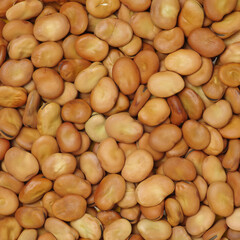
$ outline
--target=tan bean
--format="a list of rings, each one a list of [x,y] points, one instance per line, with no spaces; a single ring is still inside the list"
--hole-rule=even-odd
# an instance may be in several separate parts
[[[125,155],[125,157],[127,157],[136,150],[137,150],[137,147],[135,143],[120,143],[122,142],[118,143],[119,146],[123,151]]]
[[[88,21],[87,13],[83,6],[79,3],[71,2],[69,3],[65,3],[61,6],[60,11],[60,13],[64,14],[68,19],[70,23],[70,33],[77,35],[79,35],[83,33],[87,29]]]
[[[137,66],[134,61],[127,57],[122,57],[117,60],[114,65],[112,71],[113,79],[123,94],[128,95],[134,93],[138,87],[140,82],[140,74]],[[121,71],[124,67],[125,71]]]
[[[36,240],[37,238],[37,236],[38,234],[36,229],[24,229],[18,238],[18,240]]]
[[[157,151],[161,152],[165,152],[173,148],[176,143],[181,139],[182,135],[180,128],[173,124],[168,124],[164,123],[153,129],[153,130],[150,134],[149,139],[149,143],[152,148]]]
[[[175,226],[177,227],[173,227],[172,232],[171,238],[168,239],[170,240],[191,240],[191,238],[188,234],[183,226]]]
[[[70,27],[69,21],[68,20],[66,16],[60,13],[52,13],[52,14],[44,16],[43,16],[37,21],[35,23],[33,30],[34,36],[35,36],[37,40],[44,42],[49,41],[57,41],[62,39],[68,34]]]
[[[125,55],[129,56],[133,56],[135,55],[141,50],[142,46],[142,39],[137,36],[133,35],[133,36],[130,42],[123,46],[119,48]]]
[[[58,104],[51,102],[53,103],[47,103],[42,105],[40,109],[38,110],[37,119],[37,128],[40,134],[43,135],[56,136],[56,133],[59,126],[61,125],[62,121],[60,115],[60,107]]]
[[[224,51],[225,47],[225,45],[223,41],[208,28],[197,28],[190,32],[188,39],[188,43],[192,49],[199,53],[201,56],[210,58],[219,55]]]
[[[107,118],[105,125],[106,131],[109,136],[120,142],[127,143],[132,143],[138,140],[141,136],[143,132],[143,128],[142,125],[135,120],[126,112],[121,112],[123,113],[118,113],[111,116]]]
[[[86,204],[87,206],[86,200],[82,197],[78,195],[67,195],[62,198],[58,199],[53,203],[52,207],[53,213],[57,218],[62,220],[65,221],[73,221],[78,219],[82,217],[85,213],[86,209]]]
[[[87,33],[87,34],[80,35],[76,41],[75,46],[78,55],[87,60],[92,61],[101,61],[107,56],[109,49],[109,47],[107,43],[99,38],[92,34]]]
[[[157,34],[160,30],[156,25],[154,25],[153,21],[149,12],[137,12],[133,14],[130,19],[130,24],[135,35],[141,38],[143,38],[149,40],[153,40]]]
[[[118,0],[105,0],[102,2],[99,0],[88,0],[86,3],[86,8],[88,12],[92,15],[97,18],[105,18],[109,16],[117,10],[120,6],[120,1]]]
[[[39,228],[43,226],[45,221],[46,214],[46,210],[44,208],[40,208],[28,207],[25,206],[18,208],[15,214],[15,217],[19,224],[24,228]]]
[[[112,109],[116,102],[118,97],[118,89],[114,82],[111,78],[107,77],[103,77],[105,78],[101,78],[92,91],[90,97],[91,106],[93,110],[99,113],[102,113],[107,112]]]
[[[183,212],[185,216],[192,216],[196,214],[199,210],[200,204],[200,200],[198,191],[196,187],[193,183],[189,182],[185,182],[181,181],[182,182],[177,182],[175,188],[175,195],[176,199],[180,204]]]
[[[70,222],[70,224],[74,229],[78,231],[79,235],[85,239],[94,239],[98,240],[101,238],[102,232],[102,227],[100,221],[95,217],[91,216],[91,215],[86,213],[83,217],[74,221]]]
[[[117,47],[121,47],[129,43],[133,36],[133,31],[130,25],[127,23],[119,19],[115,18],[108,18],[101,20],[96,26],[94,32],[95,35],[101,39],[107,42],[110,46]]]
[[[124,197],[126,186],[125,180],[120,175],[114,174],[110,174],[105,177],[102,180],[98,186],[94,194],[94,198],[96,206],[100,209],[103,210],[109,210],[113,208],[114,204],[118,202]]]
[[[15,140],[18,145],[24,149],[30,151],[32,147],[33,142],[39,138],[40,136],[40,134],[37,129],[30,128],[26,127],[23,127],[20,131],[18,135]]]
[[[137,65],[140,73],[141,81],[142,84],[146,84],[151,76],[152,75],[158,71],[160,63],[159,64],[159,59],[157,55],[154,51],[145,50],[142,50],[134,57],[134,61]]]
[[[101,211],[97,213],[97,217],[103,226],[109,225],[110,224],[114,221],[118,219],[122,219],[121,218],[120,214],[113,210],[109,210],[107,211]]]
[[[56,178],[64,174],[70,174],[74,172],[77,163],[75,158],[72,154],[66,153],[54,153],[46,158],[42,165],[42,171],[45,177],[46,177],[51,180],[56,180]]]
[[[190,75],[186,76],[186,80],[191,83],[191,84],[195,86],[199,86],[208,82],[210,79],[212,75],[213,68],[213,64],[210,58],[202,57],[202,64],[199,70],[194,73]]]
[[[1,2],[0,7],[1,11],[0,9],[0,15],[1,17],[5,17],[6,13],[6,11],[16,2],[13,0],[8,1],[10,0],[4,0],[2,1]]]
[[[186,141],[182,138],[173,148],[166,152],[166,157],[179,157],[184,156],[187,152],[189,147],[188,146],[186,143]]]
[[[75,99],[71,101],[70,101],[63,105],[62,111],[61,112],[61,116],[64,121],[67,121],[75,123],[84,123],[90,118],[91,114],[91,109],[89,105],[83,100],[79,99]]]
[[[163,29],[171,29],[175,27],[177,21],[177,17],[180,9],[180,6],[179,1],[175,0],[169,0],[171,1],[165,0],[161,1],[157,0],[153,0],[151,6],[150,11],[151,17],[155,25]]]
[[[46,193],[45,193],[42,199],[42,202],[43,206],[47,211],[49,217],[54,217],[53,211],[52,207],[55,201],[61,198],[60,197],[60,196],[53,191],[51,191]]]
[[[226,47],[225,51],[221,54],[219,59],[220,63],[224,64],[229,63],[239,63],[240,61],[239,54],[240,48],[240,44],[237,40],[237,42],[232,43]]]
[[[227,238],[223,238],[226,239],[236,240],[240,237],[239,236],[240,231],[236,231],[229,228],[228,227],[227,234]]]
[[[22,228],[14,217],[6,217],[0,220],[0,236],[3,238],[12,240],[17,239],[20,234],[22,230]]]
[[[13,191],[10,190],[0,186],[0,196],[1,200],[0,207],[0,214],[3,215],[10,215],[14,213],[17,209],[19,205],[19,203],[18,199],[16,195]]]
[[[236,87],[240,85],[239,77],[238,77],[240,74],[240,63],[229,63],[222,65],[219,70],[218,75],[219,73],[219,79],[226,85],[230,87]]]
[[[211,136],[209,131],[204,125],[200,123],[195,120],[187,120],[183,125],[182,130],[183,136],[185,140],[189,147],[190,147],[197,150],[201,150],[205,148],[209,145]]]
[[[26,103],[27,99],[27,96],[25,88],[6,86],[0,86],[0,105],[1,107],[10,108],[14,108],[22,106]],[[5,110],[3,111],[7,111],[9,110]],[[0,109],[0,110],[4,110],[2,109]]]
[[[233,192],[231,188],[227,183],[223,182],[215,182],[211,184],[210,183],[207,193],[207,198],[208,204],[212,211],[216,214],[220,216],[226,217],[230,216],[233,212],[234,208],[234,205]]]
[[[240,208],[236,208],[231,215],[226,218],[226,223],[229,228],[236,231],[240,231],[240,226],[239,222],[240,216]]]
[[[139,232],[144,239],[155,240],[164,240],[169,239],[172,233],[172,230],[170,224],[166,221],[164,220],[154,221],[146,219],[143,219],[139,221],[137,225],[137,228]]]
[[[74,82],[79,73],[83,71],[83,70],[87,68],[92,64],[88,61],[83,59],[63,59],[58,65],[58,71],[63,79],[68,82]]]
[[[75,152],[73,152],[73,155],[79,155],[87,151],[89,147],[91,142],[89,137],[88,136],[85,132],[80,132],[81,137],[82,141],[82,144],[80,149],[79,149]]]
[[[6,139],[0,138],[0,161],[4,159],[5,154],[8,150],[10,147],[10,142]]]
[[[64,57],[67,59],[81,59],[83,58],[79,56],[76,50],[75,45],[76,41],[78,38],[78,36],[74,35],[70,35],[68,36],[63,40],[62,45],[63,50],[64,54]]]
[[[31,150],[31,152],[37,159],[41,169],[42,167],[42,165],[46,158],[54,153],[55,153],[59,152],[59,148],[57,142],[54,137],[46,135],[43,135],[33,142]]]
[[[89,196],[91,193],[91,184],[87,181],[73,174],[67,174],[59,176],[56,180],[55,180],[53,188],[55,192],[61,196],[65,196],[69,194],[76,194],[81,196],[85,198],[89,197]]]
[[[131,234],[129,238],[127,239],[132,240],[143,240],[142,236],[139,234]]]
[[[188,232],[190,234],[194,236],[200,235],[204,233],[211,227],[215,220],[215,215],[209,207],[202,205],[199,210],[196,214],[192,216],[187,218],[186,223],[186,229]]]
[[[33,155],[28,152],[16,147],[13,147],[9,149],[5,155],[5,157],[4,161],[8,172],[14,176],[17,180],[22,181],[28,181],[29,179],[37,174],[39,170],[39,166],[37,160]]]
[[[126,183],[126,189],[125,194],[121,201],[118,202],[118,206],[122,208],[129,208],[135,206],[137,203],[135,193],[135,185],[133,183],[127,182]]]
[[[196,170],[192,162],[189,160],[183,158],[175,157],[170,157],[164,162],[163,167],[164,174],[170,178],[175,181],[191,181],[195,179],[196,175]]]
[[[240,136],[239,125],[240,127],[240,117],[236,116],[238,115],[233,115],[233,116],[228,124],[224,127],[220,129],[219,130],[219,131],[224,138],[231,139],[239,138]]]
[[[147,10],[150,6],[151,5],[151,1],[149,0],[134,1],[126,0],[121,0],[121,4],[122,3],[128,7],[131,11],[139,12]]]
[[[27,0],[18,3],[9,8],[6,13],[6,17],[9,21],[14,20],[27,20],[35,17],[42,11],[43,7],[43,5],[41,1],[37,0]]]
[[[230,186],[232,188],[234,196],[234,203],[235,207],[239,207],[240,205],[239,190],[240,192],[240,173],[237,171],[233,171],[235,172],[228,172],[227,175],[227,182]]]
[[[145,124],[149,126],[154,126],[158,125],[166,120],[170,114],[170,109],[165,99],[158,98],[149,99],[139,112],[138,115],[138,120],[143,124]]]
[[[203,240],[207,240],[213,238],[214,236],[216,240],[220,240],[224,233],[227,229],[226,221],[225,219],[221,219],[217,221],[209,230],[205,232],[203,236],[202,235]]]
[[[154,74],[149,78],[147,86],[152,95],[156,96],[157,97],[168,97],[172,96],[181,91],[184,87],[184,82],[182,78],[179,74],[169,71],[166,71],[162,72],[158,72]]]
[[[33,203],[41,199],[43,195],[47,192],[51,190],[52,186],[52,182],[44,177],[42,174],[40,174],[34,177],[28,182],[25,185],[21,190],[19,194],[19,200],[23,203],[28,204]]]
[[[176,226],[183,222],[184,218],[183,212],[180,203],[174,198],[167,198],[165,201],[165,208],[167,219],[171,226]]]
[[[150,153],[149,154],[146,150],[142,150],[140,149],[133,152],[129,155],[126,158],[126,160],[124,165],[122,169],[121,175],[123,176],[126,181],[133,182],[140,182],[146,178],[150,173],[153,167],[153,159]],[[144,164],[144,168],[142,167]]]
[[[11,59],[13,59],[17,60],[26,58],[30,57],[32,53],[34,48],[38,45],[38,41],[36,39],[33,35],[22,35],[10,41],[8,47],[8,54]]]
[[[141,213],[145,216],[143,217],[145,217],[150,220],[157,220],[161,219],[164,213],[164,206],[165,204],[163,200],[161,203],[157,205],[152,207],[148,207],[140,206]]]
[[[54,42],[44,42],[35,47],[31,55],[31,60],[34,66],[38,68],[45,67],[53,67],[57,65],[59,63],[63,56],[63,50],[61,46],[58,43]]]
[[[56,239],[63,240],[77,240],[79,237],[79,235],[77,231],[64,222],[56,218],[52,217],[48,218],[47,218],[45,222],[44,227],[47,231],[53,234]]]
[[[2,34],[4,38],[5,39],[9,42],[14,39],[22,35],[29,34],[33,34],[33,25],[31,22],[23,20],[12,20],[5,24],[5,25],[2,30]]]
[[[88,152],[90,151],[83,153],[79,158],[80,169],[82,170],[87,180],[92,184],[96,184],[100,182],[104,175],[104,171],[102,167],[102,164],[99,163],[101,163],[97,157],[93,152]]]
[[[169,195],[174,191],[174,185],[173,181],[169,178],[165,176],[161,175],[154,175],[150,177],[139,183],[136,189],[136,194],[137,202],[141,205],[146,207],[150,207],[155,206],[160,203]]]

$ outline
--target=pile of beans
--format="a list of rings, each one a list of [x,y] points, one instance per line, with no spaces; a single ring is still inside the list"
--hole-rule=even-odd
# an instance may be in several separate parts
[[[240,240],[240,235],[240,89],[240,0],[32,0],[0,0],[0,203],[0,240],[144,240]]]

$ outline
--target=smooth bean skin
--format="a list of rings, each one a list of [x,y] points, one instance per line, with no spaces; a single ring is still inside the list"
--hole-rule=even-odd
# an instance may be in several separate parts
[[[173,148],[176,143],[181,139],[182,135],[180,128],[173,124],[170,124],[164,123],[153,129],[154,130],[150,133],[149,140],[149,145],[155,150],[160,152],[164,152],[168,151]]]
[[[240,63],[228,63],[223,65],[222,65],[219,70],[219,77],[222,82],[226,85],[230,87],[236,87],[240,85],[239,79],[238,77],[240,73]]]
[[[45,67],[53,67],[57,65],[59,63],[63,56],[63,50],[61,46],[58,43],[49,41],[50,42],[45,42],[40,44],[34,48],[32,53],[31,56],[31,60],[34,66],[38,68]]]
[[[186,231],[184,227],[180,226],[175,226],[177,227],[173,227],[172,230],[172,234],[170,239],[168,240],[191,240],[191,238]]]
[[[219,59],[222,64],[231,63],[231,62],[234,63],[238,63],[240,62],[239,55],[240,45],[238,39],[237,42],[234,42],[229,45],[228,44],[224,52],[221,54],[220,59]],[[226,42],[225,43],[226,45]]]
[[[196,171],[194,166],[192,162],[184,158],[172,157],[173,158],[169,158],[164,162],[163,167],[164,174],[170,178],[175,181],[182,181],[180,180],[190,181],[194,180],[196,176]],[[178,166],[177,168],[175,167]]]
[[[23,20],[14,20],[10,21],[6,24],[5,25],[2,30],[2,34],[5,40],[6,39],[8,42],[22,35],[29,34],[33,34],[33,25],[31,22]]]
[[[142,150],[140,149],[133,152],[126,157],[126,160],[121,172],[121,174],[126,181],[133,182],[140,182],[146,178],[149,174],[151,171],[153,167],[153,159],[150,153],[149,154],[146,150]],[[144,165],[144,168],[141,167]]]
[[[13,191],[10,190],[0,186],[0,196],[1,200],[0,207],[0,214],[3,215],[10,215],[14,213],[17,209],[19,205],[19,201],[16,195]]]
[[[60,148],[61,152],[72,152],[76,151],[80,148],[82,143],[81,140],[81,136],[79,132],[77,130],[72,123],[66,122],[64,123],[62,123],[59,127],[56,134],[56,138]]]
[[[0,15],[1,17],[5,17],[6,13],[7,10],[15,3],[14,0],[9,0],[11,1],[7,0],[5,0],[1,2],[0,7],[1,11],[0,9]]]
[[[94,32],[95,35],[101,39],[107,42],[110,46],[115,47],[121,47],[129,43],[131,40],[133,36],[133,31],[130,25],[127,23],[119,19],[115,18],[108,18],[101,20],[96,26]]]
[[[72,154],[66,153],[53,153],[52,155],[48,156],[45,160],[42,165],[42,172],[44,175],[46,177],[51,180],[55,180],[58,177],[64,174],[69,174],[74,172],[77,163],[75,158]]]
[[[4,159],[5,154],[8,150],[10,147],[10,142],[6,139],[0,138],[0,161]]]
[[[30,204],[35,202],[41,199],[44,194],[49,191],[52,187],[52,182],[48,179],[47,179],[41,174],[34,176],[29,182],[27,182],[21,190],[19,194],[19,201],[25,204]]]
[[[240,208],[236,208],[231,215],[226,218],[226,223],[229,228],[236,231],[240,231],[240,226],[239,222],[240,214]]]
[[[136,196],[137,202],[141,205],[146,207],[150,207],[155,206],[160,203],[169,195],[174,191],[174,185],[173,181],[169,178],[165,176],[161,175],[154,175],[144,180],[140,183],[138,185],[136,189]]]
[[[126,112],[121,112],[123,113],[118,113],[111,116],[107,118],[105,125],[106,131],[109,136],[120,142],[127,143],[132,143],[136,141],[141,137],[143,133],[143,129],[142,125],[135,120]]]
[[[52,102],[48,104],[48,103],[43,104],[39,110],[38,109],[37,120],[37,128],[40,134],[43,135],[56,136],[56,133],[59,126],[61,125],[62,121],[60,115],[60,106],[57,104]]]
[[[178,74],[174,72],[170,71],[165,71],[163,72],[158,72],[154,74],[149,78],[147,86],[149,91],[151,92],[151,94],[157,97],[163,97],[163,98],[172,96],[181,91],[184,87],[184,82],[181,76]]]
[[[186,229],[190,235],[195,235],[195,236],[203,233],[211,227],[215,220],[215,215],[211,210],[209,207],[202,205],[204,206],[201,206],[197,214],[187,218],[186,223]],[[200,219],[202,220],[199,220]]]
[[[110,224],[114,221],[118,219],[122,219],[121,218],[120,214],[112,210],[107,210],[109,211],[102,211],[98,212],[96,217],[97,217],[103,226],[106,226]]]
[[[121,47],[120,48],[120,49],[125,55],[130,56],[134,56],[141,50],[142,46],[142,39],[140,37],[133,35],[133,36],[130,42],[125,45]]]
[[[128,95],[134,93],[138,87],[140,83],[140,74],[137,66],[134,61],[127,57],[123,57],[118,59],[115,63],[113,67],[112,72],[113,79],[123,94]],[[124,67],[125,71],[121,71]]]
[[[52,207],[55,201],[61,198],[60,196],[53,191],[52,191],[45,193],[42,199],[42,204],[43,206],[47,211],[49,217],[54,217],[53,211]]]
[[[202,64],[202,61],[200,55],[196,52],[192,50],[188,49],[181,49],[169,54],[164,60],[165,66],[169,71],[173,71],[178,73],[179,74],[184,75],[188,75],[192,74],[197,71],[198,71]]]
[[[56,193],[61,196],[65,196],[69,194],[76,194],[81,196],[85,198],[89,197],[90,193],[91,195],[92,188],[91,190],[91,185],[88,181],[83,179],[80,177],[73,174],[65,174],[60,176],[55,180],[53,188]]]
[[[82,217],[85,213],[86,209],[86,204],[87,206],[86,200],[82,197],[78,195],[67,195],[55,201],[52,206],[52,210],[55,217],[64,221],[73,221],[78,219]]]
[[[94,194],[94,198],[96,206],[100,209],[103,210],[111,210],[115,203],[119,202],[124,196],[126,188],[126,184],[124,178],[119,175],[115,174],[110,174],[105,177],[102,180],[98,186]]]
[[[45,221],[46,214],[46,210],[44,208],[40,208],[28,207],[25,206],[18,208],[15,214],[15,217],[19,224],[24,228],[39,228],[43,226]]]
[[[160,64],[159,59],[157,55],[154,51],[146,50],[142,50],[134,57],[134,61],[137,65],[140,73],[141,81],[142,84],[146,84],[151,76],[153,74],[157,72],[159,68]]]
[[[130,235],[132,230],[132,226],[131,226],[130,222],[125,219],[119,219],[117,220],[116,220],[112,223],[106,226],[103,232],[103,235],[104,239],[108,240],[112,240],[116,239],[123,240],[127,239],[129,235]]]
[[[164,211],[165,202],[163,200],[161,203],[155,206],[151,207],[146,207],[140,206],[140,210],[141,212],[144,216],[145,217],[150,220],[157,220],[162,218]]]
[[[197,150],[201,150],[205,148],[209,145],[210,141],[210,135],[209,131],[204,125],[200,123],[195,120],[188,120],[183,124],[182,129],[183,137],[186,142],[188,145],[190,147]]]
[[[209,206],[214,213],[220,216],[226,217],[230,216],[233,212],[234,208],[234,205],[233,192],[231,188],[227,183],[223,182],[214,182],[209,185],[207,193],[207,198]],[[221,201],[218,200],[221,199]]]
[[[237,171],[233,171],[235,172],[228,172],[227,175],[227,183],[229,184],[233,191],[234,197],[234,205],[235,207],[239,207],[240,205],[240,200],[239,195],[240,187],[239,183],[240,179],[240,173]]]
[[[33,30],[34,35],[37,40],[42,42],[51,41],[57,41],[62,39],[68,34],[70,27],[70,26],[69,22],[66,16],[60,13],[52,13],[52,14],[44,16],[38,19],[38,20],[35,24]]]
[[[36,229],[24,229],[18,238],[18,240],[25,240],[23,239],[28,240],[32,240],[30,239],[36,240],[37,238],[37,236],[38,234]]]
[[[70,35],[68,36],[63,40],[62,45],[63,50],[65,59],[81,59],[83,58],[79,56],[76,50],[75,45],[76,41],[78,38],[78,36],[74,35]]]
[[[182,47],[184,43],[184,34],[181,28],[177,27],[176,27],[169,30],[160,31],[155,37],[153,42],[154,46],[155,49],[161,53],[170,53],[175,51]]]
[[[240,134],[240,131],[238,131],[239,128],[238,127],[240,123],[240,119],[237,115],[233,115],[233,116],[228,124],[224,127],[220,129],[219,130],[219,131],[224,138],[231,139],[239,138]]]
[[[170,224],[166,221],[164,220],[154,221],[146,219],[143,219],[139,221],[137,225],[137,228],[139,232],[144,239],[155,240],[165,240],[170,238],[172,231]]]
[[[117,173],[121,171],[123,167],[125,162],[125,158],[123,150],[120,148],[114,138],[110,138],[110,137],[102,141],[101,141],[97,151],[97,156],[101,165],[104,170],[110,173]]]
[[[83,33],[87,29],[88,21],[87,13],[83,6],[79,3],[71,2],[69,3],[65,3],[61,6],[60,11],[60,13],[64,14],[68,19],[70,23],[70,33],[77,35],[79,35]]]
[[[0,220],[0,231],[1,237],[6,239],[10,237],[8,236],[11,236],[11,240],[17,239],[20,234],[22,230],[22,228],[14,217],[6,217]]]
[[[12,147],[6,152],[4,160],[7,170],[7,171],[20,181],[28,181],[29,179],[37,174],[39,170],[39,166],[36,158],[30,153],[21,149],[16,147]]]
[[[150,11],[151,17],[155,25],[162,29],[171,29],[175,27],[177,21],[177,17],[180,9],[180,6],[179,1],[173,0],[168,1],[166,0],[161,1],[159,0],[153,0],[151,6]]]
[[[121,4],[122,3],[130,9],[131,11],[138,12],[144,11],[148,9],[151,4],[151,1],[149,0],[134,1],[126,0],[121,0]]]
[[[109,50],[109,45],[104,41],[92,34],[87,34],[80,35],[76,41],[75,46],[78,55],[87,60],[92,61],[98,62],[103,60],[107,55]]]
[[[190,32],[188,39],[188,42],[191,48],[200,54],[201,56],[210,58],[216,56],[220,54],[224,51],[225,47],[225,45],[223,41],[209,29],[207,28],[197,28]]]
[[[90,215],[91,214],[86,213],[80,218],[74,221],[71,221],[70,224],[74,229],[78,231],[79,235],[85,239],[94,239],[98,240],[101,238],[102,232],[102,227],[101,223],[97,218]]]

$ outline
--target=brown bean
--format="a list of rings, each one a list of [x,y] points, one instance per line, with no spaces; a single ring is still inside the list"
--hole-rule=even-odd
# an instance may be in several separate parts
[[[90,138],[88,136],[85,132],[79,132],[81,136],[82,144],[81,143],[81,148],[79,149],[75,152],[73,152],[73,155],[79,155],[87,151],[89,147],[91,142],[90,143]]]
[[[10,240],[17,239],[20,234],[22,230],[22,228],[14,217],[6,217],[0,220],[0,231],[1,237],[6,239],[10,237],[8,236],[11,236]]]
[[[220,63],[224,64],[229,63],[238,63],[240,62],[239,55],[240,48],[240,44],[237,40],[237,42],[232,43],[226,47],[225,51],[221,54],[219,59]]]
[[[68,34],[70,27],[69,21],[68,20],[66,16],[60,13],[52,13],[52,14],[44,16],[43,16],[37,21],[35,23],[33,30],[34,36],[35,36],[37,40],[44,42],[49,41],[57,41],[62,39]]]
[[[233,115],[233,116],[228,124],[224,127],[220,129],[219,130],[219,131],[224,138],[231,139],[239,138],[240,136],[239,125],[240,127],[240,119],[237,115]]]
[[[139,12],[147,10],[150,6],[151,5],[151,1],[149,0],[134,1],[126,0],[120,0],[121,2],[122,3],[128,7],[131,11]]]
[[[4,0],[2,1],[1,2],[0,7],[1,11],[0,9],[0,15],[1,17],[5,17],[6,13],[6,11],[16,2],[13,0],[8,1],[10,0]]]
[[[79,3],[71,2],[69,3],[65,3],[61,6],[60,11],[60,13],[64,14],[68,19],[70,23],[70,33],[77,35],[79,35],[83,33],[87,29],[88,21],[87,13],[83,6]]]
[[[212,211],[216,214],[220,216],[226,217],[230,216],[233,212],[234,208],[234,205],[233,192],[231,188],[227,183],[223,182],[214,182],[210,184],[207,193],[207,198],[208,204]],[[221,202],[220,200],[221,198]]]
[[[240,74],[240,63],[228,63],[223,65],[222,65],[219,70],[218,75],[219,73],[219,79],[226,85],[230,87],[238,87],[240,84],[239,78]]]
[[[87,34],[80,35],[76,41],[75,46],[78,55],[87,60],[92,61],[97,61],[95,62],[101,61],[107,56],[109,49],[109,47],[107,43],[99,38],[92,34],[87,33]]]
[[[76,42],[78,38],[78,36],[74,35],[70,35],[68,36],[63,40],[62,45],[63,50],[64,54],[64,57],[67,59],[81,59],[83,58],[79,56],[76,50],[75,45]]]
[[[201,56],[210,58],[219,55],[224,51],[225,47],[225,45],[223,41],[208,28],[197,28],[190,32],[188,39],[188,42],[191,48],[200,54]]]
[[[150,134],[149,139],[149,143],[152,148],[157,151],[161,152],[165,152],[173,148],[176,143],[181,139],[182,135],[180,128],[173,124],[168,124],[164,123],[154,128],[154,129]]]
[[[119,48],[125,55],[130,56],[134,56],[141,50],[142,46],[142,39],[137,36],[133,35],[133,36],[130,42],[123,46]]]
[[[239,222],[240,214],[240,208],[236,208],[232,214],[233,215],[228,216],[226,219],[226,223],[229,228],[236,231],[240,231],[240,226]]]
[[[6,153],[10,147],[10,142],[6,139],[0,138],[0,161],[3,160]]]
[[[148,207],[140,206],[141,213],[148,219],[151,220],[157,220],[161,219],[164,213],[164,207],[165,203],[163,200],[161,203],[157,205],[152,207]]]
[[[82,217],[85,213],[86,209],[86,204],[87,206],[86,200],[82,197],[78,195],[67,195],[55,201],[52,206],[53,214],[58,218],[64,221],[73,221],[78,219]]]
[[[113,79],[120,89],[123,94],[128,95],[134,93],[138,87],[140,83],[140,74],[137,66],[134,61],[127,57],[123,57],[118,59],[115,63],[113,67]],[[126,69],[124,70],[126,71],[122,71],[122,68]]]
[[[12,20],[5,24],[5,25],[2,30],[2,34],[4,38],[5,39],[9,42],[14,39],[22,35],[29,34],[33,34],[33,25],[31,22],[23,20]]]
[[[52,208],[53,205],[56,200],[60,199],[60,196],[53,191],[51,191],[46,193],[45,193],[42,199],[42,204],[43,206],[47,211],[49,217],[54,217],[53,211]]]
[[[175,226],[177,227],[173,227],[172,232],[171,238],[168,239],[170,240],[191,240],[191,238],[188,234],[183,226]]]
[[[52,186],[52,182],[44,177],[42,174],[39,174],[34,177],[24,185],[19,194],[19,201],[25,204],[30,204],[35,202],[41,199],[43,195],[47,192],[51,190]]]
[[[33,239],[31,240],[36,240],[37,238],[37,236],[38,234],[36,229],[24,229],[18,238],[18,240],[29,240]]]
[[[233,171],[235,172],[228,172],[227,175],[227,183],[229,184],[233,191],[234,197],[234,203],[235,207],[239,207],[240,205],[240,200],[239,195],[240,187],[239,182],[240,184],[240,173],[237,171]]]

